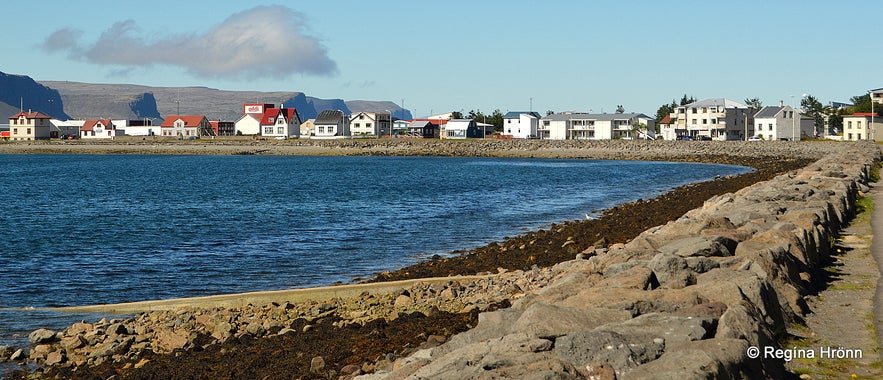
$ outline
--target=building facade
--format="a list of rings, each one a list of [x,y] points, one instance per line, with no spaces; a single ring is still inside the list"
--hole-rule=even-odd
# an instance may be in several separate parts
[[[751,106],[731,100],[720,98],[709,98],[685,105],[677,107],[674,112],[670,115],[672,123],[668,130],[662,131],[667,140],[673,137],[689,136],[695,139],[731,140],[745,140],[754,134],[754,126],[753,117],[756,112]]]
[[[350,119],[342,110],[325,110],[318,115],[314,122],[314,126],[313,137],[320,139],[346,138],[351,136],[350,125]]]
[[[287,139],[300,137],[300,128],[301,122],[300,117],[296,109],[290,108],[270,108],[265,110],[260,121],[261,131],[261,135],[266,137]]]
[[[779,140],[798,141],[806,138],[815,137],[815,133],[812,119],[803,118],[798,111],[789,106],[783,106],[781,105],[776,107],[768,106],[762,108],[759,112],[754,115],[754,133],[752,137],[765,140]]]
[[[165,118],[160,127],[162,137],[197,138],[204,136],[213,136],[214,130],[205,115],[173,115]]]
[[[512,111],[506,113],[503,117],[503,135],[521,139],[538,138],[538,130],[541,117],[537,112],[517,111]]]
[[[655,119],[643,114],[635,113],[594,114],[577,112],[566,112],[549,115],[541,119],[538,133],[540,139],[565,140],[598,140],[621,139],[655,139]]]
[[[877,126],[877,121],[875,117],[873,126],[872,123],[872,113],[855,113],[855,114],[843,116],[843,129],[842,140],[847,141],[874,140],[878,139],[873,127]]]
[[[86,120],[80,130],[80,139],[112,139],[116,137],[117,133],[117,129],[112,121],[107,119],[103,119],[99,120]]]
[[[392,122],[391,114],[387,112],[358,112],[351,117],[350,122],[351,132],[353,136],[367,136],[374,137],[390,135]]]
[[[51,138],[51,122],[50,124],[51,117],[40,112],[35,112],[29,111],[16,114],[9,117],[9,122],[10,140],[14,141],[27,140],[47,140]]]

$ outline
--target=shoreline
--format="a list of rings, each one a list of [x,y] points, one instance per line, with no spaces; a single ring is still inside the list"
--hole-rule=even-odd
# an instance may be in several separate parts
[[[631,158],[645,160],[649,157],[669,161],[706,162],[732,164],[755,167],[753,172],[734,177],[688,185],[671,191],[652,200],[640,201],[618,206],[606,211],[599,221],[576,221],[563,223],[548,231],[533,231],[502,242],[490,244],[454,258],[437,261],[428,261],[417,265],[427,265],[437,273],[444,266],[437,264],[446,262],[462,270],[464,262],[471,261],[487,262],[491,265],[478,273],[508,272],[524,277],[524,268],[500,269],[506,267],[495,264],[502,257],[515,256],[510,248],[520,241],[531,240],[545,240],[549,242],[548,246],[559,247],[569,261],[577,253],[592,250],[606,249],[601,246],[590,245],[598,241],[573,242],[572,236],[581,236],[586,229],[596,229],[599,224],[609,224],[608,233],[631,228],[635,235],[645,230],[644,225],[625,225],[615,223],[625,215],[632,221],[639,219],[655,220],[647,217],[647,210],[663,208],[666,202],[676,201],[685,197],[701,197],[712,193],[709,197],[693,199],[700,205],[711,196],[734,191],[767,178],[804,166],[813,157],[824,155],[824,151],[832,146],[821,144],[798,154],[787,154],[799,147],[788,143],[762,146],[752,143],[743,144],[735,149],[729,149],[726,153],[737,153],[725,155],[719,153],[723,145],[686,142],[648,142],[616,141],[600,144],[596,142],[557,144],[546,142],[475,141],[471,142],[422,142],[410,153],[425,153],[423,155],[451,155],[447,149],[458,148],[463,155],[505,157],[623,159]],[[405,155],[397,145],[385,141],[365,142],[357,147],[351,147],[348,141],[335,143],[321,149],[339,154],[372,154]],[[184,154],[218,154],[216,149],[209,153],[202,148],[195,149],[201,153],[194,153],[191,146],[180,147],[173,143],[167,147],[149,154],[166,154],[170,150]],[[17,153],[47,153],[52,145],[27,144],[25,148],[17,145]],[[486,296],[486,303],[473,303],[473,307],[460,309],[459,314],[473,314],[477,311],[491,310],[494,306]],[[98,151],[114,154],[121,154],[119,144],[100,145]],[[395,272],[403,272],[413,278],[423,278],[422,271],[415,270],[415,265]],[[253,149],[260,154],[278,154],[284,150],[270,152],[262,150],[263,146],[249,144],[246,148]],[[243,144],[224,145],[227,152],[242,152]],[[496,246],[495,254],[487,255],[490,259],[482,260],[480,251]],[[124,153],[144,154],[144,146],[133,149],[127,149]],[[93,144],[78,144],[76,151],[82,153]],[[51,153],[70,153],[69,145],[64,145],[64,149],[54,149]],[[603,246],[609,246],[623,242],[611,237]],[[498,297],[508,301],[521,296],[510,292],[508,296]],[[684,148],[701,148],[690,154],[679,153]],[[0,144],[0,153],[9,153],[8,145]],[[533,262],[528,264],[545,268],[552,264]],[[637,152],[622,152],[626,148],[636,148]],[[743,152],[757,149],[754,156]],[[688,202],[676,202],[690,208]],[[293,145],[293,149],[300,152],[299,145]],[[758,156],[775,159],[758,160]],[[526,251],[528,258],[537,256]],[[797,158],[787,160],[782,157]],[[533,244],[520,244],[526,247]],[[444,276],[452,273],[442,272]],[[320,145],[330,144],[323,141]],[[676,215],[681,211],[673,210]],[[307,311],[308,315],[316,311]]]

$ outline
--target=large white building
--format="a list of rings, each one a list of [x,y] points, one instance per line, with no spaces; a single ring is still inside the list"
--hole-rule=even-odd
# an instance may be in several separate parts
[[[855,114],[843,116],[843,129],[842,140],[847,141],[874,140],[877,138],[872,127],[872,113],[855,113]],[[878,127],[879,125],[878,121],[875,117],[873,127]]]
[[[719,98],[712,98],[702,100],[682,106],[677,107],[670,117],[672,123],[661,131],[665,140],[673,140],[680,136],[689,136],[697,139],[708,138],[715,140],[745,140],[754,134],[753,117],[756,110],[748,105],[727,99]]]
[[[541,119],[538,134],[541,139],[563,140],[567,139],[582,140],[636,139],[655,139],[655,119],[643,114],[634,113],[595,114],[575,112],[566,112],[549,115]]]

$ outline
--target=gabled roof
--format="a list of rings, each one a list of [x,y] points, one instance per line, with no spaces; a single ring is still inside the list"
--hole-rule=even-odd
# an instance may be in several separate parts
[[[206,117],[202,115],[174,115],[166,117],[164,121],[162,122],[161,127],[174,127],[174,123],[179,119],[185,122],[185,127],[199,127],[202,122]]]
[[[82,130],[90,131],[94,130],[94,127],[100,123],[104,128],[112,130],[115,128],[111,120],[107,119],[97,119],[93,120],[86,120],[82,127],[79,129]]]
[[[878,113],[864,112],[857,112],[850,115],[843,115],[843,117],[873,117],[878,117]]]
[[[27,119],[51,119],[51,117],[47,115],[40,112],[33,112],[29,111],[27,112],[20,112],[16,114],[9,117],[9,119],[17,119],[23,116]]]
[[[315,124],[336,124],[342,119],[344,115],[343,111],[337,110],[325,110],[318,115],[315,120]]]
[[[672,123],[672,119],[670,115],[667,115],[661,119],[659,123],[662,124],[670,124]]]
[[[534,117],[538,119],[542,118],[541,117],[538,112],[532,111],[511,111],[506,113],[503,117],[505,119],[519,119],[521,114],[526,114]]]
[[[295,120],[294,116],[296,115],[296,109],[292,108],[285,108],[281,109],[277,108],[270,108],[266,109],[260,121],[260,125],[274,125],[280,114],[284,117],[287,123],[291,124],[299,121],[300,120]],[[269,121],[272,117],[273,122]]]
[[[764,106],[759,112],[754,115],[755,118],[773,118],[786,107],[780,106]]]

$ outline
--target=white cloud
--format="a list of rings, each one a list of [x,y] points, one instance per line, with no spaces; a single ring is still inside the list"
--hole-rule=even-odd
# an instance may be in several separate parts
[[[102,33],[94,44],[84,46],[79,43],[80,32],[69,28],[58,30],[48,37],[43,46],[48,51],[68,51],[71,56],[92,63],[130,67],[161,65],[180,66],[197,77],[212,78],[216,77],[245,79],[264,78],[283,78],[293,74],[332,75],[337,73],[337,64],[328,57],[326,49],[318,39],[306,33],[306,21],[303,15],[286,7],[278,6],[261,6],[232,15],[203,34],[196,33],[172,35],[150,40],[140,31],[134,20],[118,22]]]

